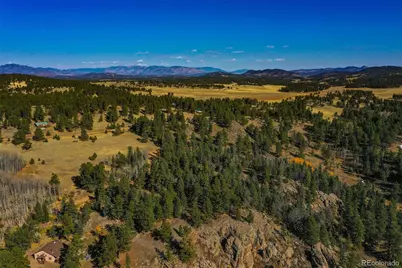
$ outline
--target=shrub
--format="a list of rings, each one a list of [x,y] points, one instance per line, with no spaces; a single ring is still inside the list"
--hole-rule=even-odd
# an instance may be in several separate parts
[[[28,140],[27,139],[22,147],[23,150],[28,150],[32,148],[32,143]]]
[[[93,161],[97,158],[97,154],[95,153],[93,153],[93,155],[87,158],[90,160]]]

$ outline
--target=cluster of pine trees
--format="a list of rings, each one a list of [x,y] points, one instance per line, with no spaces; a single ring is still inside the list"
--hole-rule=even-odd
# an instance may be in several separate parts
[[[46,201],[42,203],[37,202],[33,211],[29,216],[25,223],[12,229],[10,227],[7,231],[4,237],[4,243],[5,247],[0,249],[0,261],[1,267],[8,268],[16,268],[14,267],[29,268],[29,261],[25,253],[31,246],[32,242],[38,242],[40,237],[39,228],[39,224],[49,221],[49,207]]]
[[[402,133],[402,102],[394,100],[382,100],[376,97],[372,92],[356,91],[346,91],[332,94],[318,100],[324,103],[331,103],[337,98],[337,105],[343,107],[343,112],[331,121],[316,117],[312,121],[312,125],[307,128],[313,139],[318,144],[325,143],[329,145],[330,149],[335,152],[337,156],[343,160],[343,166],[345,170],[354,173],[360,174],[370,180],[379,180],[386,183],[401,185],[402,171],[402,151],[391,152],[390,146],[396,142],[401,142],[399,137]],[[401,197],[399,192],[398,201]]]
[[[369,182],[347,187],[321,168],[314,169],[305,165],[290,163],[279,156],[294,145],[302,158],[308,146],[322,147],[323,157],[330,159],[333,151],[342,160],[345,170],[392,183],[400,184],[402,161],[402,152],[393,153],[387,149],[402,133],[402,105],[399,101],[378,99],[372,93],[359,91],[334,92],[323,97],[312,95],[272,104],[249,99],[211,99],[203,101],[190,98],[177,98],[171,94],[159,97],[132,93],[126,88],[108,87],[83,81],[65,81],[37,79],[33,91],[19,92],[0,91],[0,112],[3,128],[14,127],[18,129],[14,139],[15,144],[27,142],[26,138],[31,122],[49,118],[58,131],[71,131],[76,128],[82,128],[81,138],[90,138],[84,133],[92,128],[94,115],[100,112],[113,129],[121,128],[116,124],[120,116],[124,118],[131,131],[139,135],[144,142],[151,140],[161,148],[149,164],[146,157],[138,150],[128,149],[126,154],[120,153],[113,158],[110,172],[101,164],[83,163],[75,180],[76,185],[94,195],[94,200],[79,211],[71,200],[63,200],[62,208],[49,235],[70,239],[71,243],[63,263],[72,263],[82,257],[82,233],[91,209],[109,218],[124,222],[123,227],[110,226],[107,234],[99,236],[89,250],[95,264],[99,266],[109,266],[127,246],[127,239],[135,233],[153,230],[155,222],[174,217],[184,219],[196,227],[223,213],[236,216],[242,208],[258,210],[276,218],[288,229],[311,246],[319,242],[329,246],[346,246],[347,250],[363,248],[382,259],[401,260],[400,252],[402,217],[395,204],[401,199],[399,187],[385,196]],[[333,193],[344,202],[334,214],[330,210],[314,211],[311,206],[318,199],[318,191],[327,194]],[[311,111],[310,106],[329,104],[345,108],[342,114],[329,121]],[[246,133],[229,144],[227,130],[234,120],[245,126],[249,119],[256,119],[262,124],[246,126]],[[194,254],[185,241],[181,246],[171,248],[183,261]],[[297,132],[289,136],[295,123],[308,123],[306,135]],[[292,185],[298,190],[292,201],[283,189],[286,184]],[[59,83],[72,89],[62,92],[50,90]],[[223,130],[211,136],[212,124],[218,124]],[[185,112],[196,113],[190,123],[184,116]],[[188,123],[193,124],[195,132],[188,131]],[[40,141],[42,136],[39,132],[34,134]],[[167,246],[172,242],[166,237]],[[58,179],[52,178],[56,186]],[[36,214],[41,214],[38,206]]]
[[[315,92],[327,89],[331,86],[330,85],[326,83],[322,83],[318,81],[314,81],[316,82],[295,82],[289,83],[285,86],[280,89],[280,91],[285,92]]]
[[[197,226],[210,220],[224,212],[234,216],[240,208],[253,208],[278,218],[282,222],[295,234],[311,245],[321,242],[328,246],[354,245],[355,249],[363,247],[376,253],[375,248],[387,242],[386,253],[380,257],[386,259],[400,259],[401,255],[400,249],[402,216],[396,209],[394,198],[391,205],[387,207],[385,197],[366,184],[349,187],[344,186],[337,179],[321,169],[313,169],[304,165],[288,163],[285,159],[268,157],[271,153],[269,145],[256,150],[253,140],[247,136],[238,138],[234,144],[228,144],[224,132],[213,137],[209,134],[187,136],[183,130],[171,131],[166,120],[159,155],[153,159],[149,166],[138,153],[135,157],[131,148],[127,154],[116,157],[118,164],[112,164],[115,169],[126,169],[131,166],[137,171],[128,176],[112,176],[105,171],[103,165],[87,168],[83,165],[79,178],[80,186],[95,193],[93,208],[108,218],[123,220],[128,227],[138,232],[153,230],[154,222],[173,217],[182,218]],[[336,194],[346,206],[338,208],[337,215],[327,210],[316,212],[311,209],[311,205],[317,198],[317,191]],[[279,133],[273,128],[268,118],[259,140],[269,141]],[[289,196],[283,191],[283,185],[292,181],[298,190],[294,203],[289,201]],[[390,243],[388,233],[377,232],[377,236],[371,236],[380,226],[392,233],[393,239]],[[381,213],[382,217],[374,217],[369,213]]]

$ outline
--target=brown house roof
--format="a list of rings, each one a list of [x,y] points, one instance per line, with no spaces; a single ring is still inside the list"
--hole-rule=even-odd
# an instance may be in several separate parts
[[[43,251],[48,254],[56,258],[59,258],[61,255],[61,249],[63,249],[65,245],[60,241],[59,240],[55,240],[43,246],[38,252]]]

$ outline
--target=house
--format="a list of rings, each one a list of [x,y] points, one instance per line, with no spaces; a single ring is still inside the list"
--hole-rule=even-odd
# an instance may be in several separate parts
[[[43,246],[38,252],[34,253],[34,259],[38,261],[39,263],[43,264],[46,262],[50,262],[55,263],[59,261],[61,254],[61,250],[66,247],[65,246],[61,241],[57,240],[55,240]]]
[[[34,123],[35,127],[46,128],[48,126],[48,122],[44,121],[42,122],[36,122]]]

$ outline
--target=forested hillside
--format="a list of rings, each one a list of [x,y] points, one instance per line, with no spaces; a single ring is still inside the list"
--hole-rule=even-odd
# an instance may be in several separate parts
[[[113,137],[121,135],[126,127],[134,139],[144,143],[153,142],[159,149],[149,156],[137,148],[130,147],[124,152],[116,153],[112,159],[95,162],[96,154],[83,164],[72,179],[76,188],[67,193],[58,189],[60,182],[56,174],[46,183],[33,182],[28,179],[16,182],[4,177],[2,181],[1,203],[6,210],[18,197],[27,223],[7,229],[4,248],[0,249],[0,264],[15,263],[14,267],[27,267],[27,257],[23,255],[33,242],[41,239],[33,234],[42,232],[42,236],[63,240],[69,247],[63,253],[60,267],[80,267],[80,263],[97,267],[107,267],[130,263],[129,253],[134,238],[149,234],[164,246],[159,258],[160,265],[181,264],[194,268],[199,244],[194,238],[205,225],[227,216],[248,226],[252,226],[255,217],[268,217],[265,221],[272,229],[275,223],[280,231],[274,235],[279,242],[286,233],[291,244],[306,248],[303,254],[303,267],[325,267],[323,260],[332,267],[356,267],[361,259],[372,258],[384,261],[402,261],[402,215],[400,211],[402,174],[402,151],[391,150],[391,145],[400,141],[402,133],[402,103],[398,100],[382,100],[369,91],[348,91],[306,95],[274,103],[263,102],[252,98],[237,99],[221,98],[199,100],[168,95],[154,96],[139,83],[138,88],[100,85],[87,81],[74,81],[37,78],[30,76],[3,76],[0,92],[0,117],[3,130],[14,130],[11,142],[21,151],[28,151],[46,141],[43,131],[32,126],[33,122],[49,120],[56,134],[80,130],[79,143],[97,142],[89,133],[97,123],[94,116],[107,122],[107,130],[113,130]],[[0,160],[0,167],[9,172],[18,172],[25,165],[18,157],[5,154]],[[325,105],[343,109],[330,120],[312,110]],[[349,185],[340,181],[334,169],[355,176],[357,184]],[[290,267],[296,262],[276,264],[260,252],[263,264]],[[109,223],[102,228],[93,228],[91,223],[95,215]],[[85,192],[86,202],[78,204],[74,198],[76,191]],[[226,252],[229,242],[225,237],[216,246]],[[17,80],[27,82],[22,88],[10,87],[10,83]],[[50,211],[53,195],[59,195],[60,202]],[[181,219],[187,224],[173,227],[170,222]],[[320,160],[316,165],[308,163],[306,156]],[[20,192],[30,188],[34,199]],[[234,133],[234,126],[243,130]],[[322,86],[311,83],[312,88]]]

